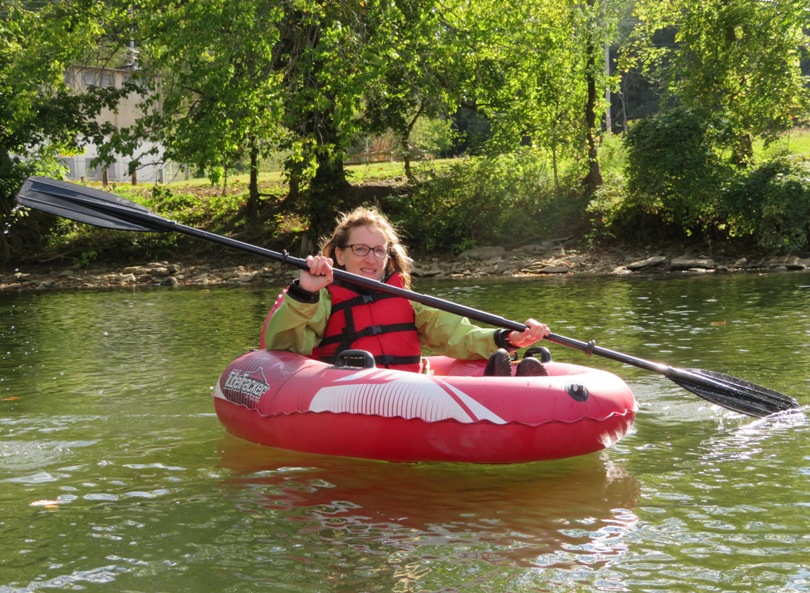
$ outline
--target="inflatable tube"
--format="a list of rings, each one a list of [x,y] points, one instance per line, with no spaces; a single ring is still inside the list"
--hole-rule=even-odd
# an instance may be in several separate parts
[[[229,433],[257,444],[303,452],[403,462],[434,461],[484,463],[514,463],[555,459],[582,455],[606,448],[626,434],[634,421],[637,405],[630,388],[612,373],[581,366],[554,362],[545,363],[549,377],[482,377],[485,361],[460,361],[445,357],[427,357],[430,371],[424,374],[376,368],[370,355],[353,359],[350,352],[333,366],[290,352],[255,350],[236,359],[224,370],[213,392],[216,414]]]

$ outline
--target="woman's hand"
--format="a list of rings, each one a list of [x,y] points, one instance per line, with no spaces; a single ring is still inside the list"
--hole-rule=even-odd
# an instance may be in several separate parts
[[[510,332],[507,337],[509,343],[518,348],[522,348],[527,347],[541,340],[550,333],[549,327],[531,318],[525,321],[527,328],[521,332],[514,331]]]
[[[333,259],[323,256],[314,256],[310,255],[305,259],[309,269],[308,271],[301,271],[299,286],[307,291],[315,293],[332,283],[334,279],[333,268]]]

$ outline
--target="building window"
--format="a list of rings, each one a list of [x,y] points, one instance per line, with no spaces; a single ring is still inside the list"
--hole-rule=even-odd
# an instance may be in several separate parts
[[[84,88],[95,86],[105,88],[114,86],[114,78],[112,73],[106,72],[84,71],[82,75],[82,80]]]

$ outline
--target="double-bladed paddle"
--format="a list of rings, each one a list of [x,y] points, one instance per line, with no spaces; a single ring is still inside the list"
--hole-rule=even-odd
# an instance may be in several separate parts
[[[277,261],[304,270],[308,269],[306,260],[191,227],[163,218],[143,206],[110,193],[45,177],[31,177],[23,185],[16,198],[19,204],[91,225],[120,230],[151,232],[177,232]],[[634,366],[663,375],[682,387],[708,401],[731,410],[754,417],[762,417],[800,407],[796,400],[786,395],[725,374],[698,369],[682,369],[642,359],[597,346],[592,342],[584,342],[551,333],[546,339],[551,342]],[[439,298],[396,287],[335,268],[334,277],[356,285],[393,294],[430,306],[498,327],[522,332],[526,325]]]

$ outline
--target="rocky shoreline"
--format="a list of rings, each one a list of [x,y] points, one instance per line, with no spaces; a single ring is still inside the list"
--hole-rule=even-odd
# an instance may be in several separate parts
[[[469,250],[456,257],[429,257],[416,260],[413,273],[414,278],[465,278],[488,277],[600,275],[624,275],[644,273],[728,273],[733,272],[810,270],[810,258],[796,256],[744,257],[727,258],[686,252],[664,254],[654,250],[619,251],[615,250],[583,250],[558,242],[551,241],[510,250],[500,247],[483,247]],[[14,270],[0,273],[0,291],[94,289],[145,286],[164,286],[279,285],[287,283],[298,274],[297,269],[274,262],[244,259],[206,263],[164,261],[116,267],[107,265],[73,266],[21,266]]]

